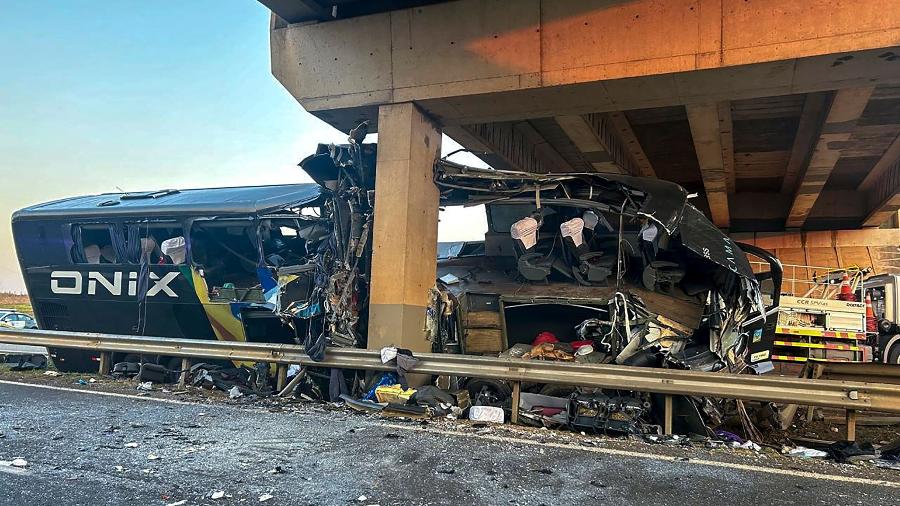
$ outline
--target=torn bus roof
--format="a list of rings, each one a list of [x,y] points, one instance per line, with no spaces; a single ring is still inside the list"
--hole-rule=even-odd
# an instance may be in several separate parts
[[[122,193],[109,193],[68,198],[24,208],[13,214],[13,221],[41,218],[68,217],[88,218],[92,217],[173,216],[232,215],[258,215],[286,208],[314,203],[320,198],[322,189],[317,183],[243,187],[231,187]]]
[[[755,283],[756,279],[749,263],[735,242],[716,227],[689,201],[687,190],[675,183],[659,179],[596,173],[560,173],[538,174],[471,167],[440,159],[435,168],[435,183],[442,189],[442,202],[446,204],[459,203],[513,202],[541,200],[588,208],[592,207],[616,214],[635,217],[644,216],[661,225],[670,236],[678,236],[685,247],[700,257],[713,262]]]

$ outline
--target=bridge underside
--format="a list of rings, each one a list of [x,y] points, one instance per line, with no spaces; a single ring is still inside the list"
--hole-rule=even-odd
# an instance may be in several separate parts
[[[791,2],[787,1],[687,0],[656,2],[648,0],[526,0],[396,1],[377,9],[372,3],[348,1],[263,0],[275,13],[271,30],[273,72],[307,110],[345,132],[363,118],[377,123],[379,105],[412,101],[461,145],[480,152],[493,167],[537,171],[592,171],[625,173],[670,179],[699,194],[695,202],[718,226],[734,231],[824,230],[879,226],[895,217],[900,203],[900,11],[876,0]]]

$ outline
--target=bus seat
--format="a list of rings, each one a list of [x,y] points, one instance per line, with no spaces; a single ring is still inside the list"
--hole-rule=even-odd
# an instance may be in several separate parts
[[[117,263],[117,258],[113,246],[109,244],[107,244],[100,249],[101,261],[105,263],[110,263],[112,264]]]
[[[518,272],[528,281],[545,281],[551,272],[552,259],[545,256],[535,251],[540,225],[536,218],[526,217],[512,224],[510,234],[515,243],[518,259],[517,264]]]
[[[101,251],[98,245],[93,244],[84,247],[84,255],[87,263],[92,264],[100,264]]]
[[[561,236],[571,258],[570,264],[575,277],[581,284],[604,283],[611,274],[614,261],[613,256],[605,256],[603,252],[592,252],[584,236],[585,222],[582,218],[574,218],[560,225]]]

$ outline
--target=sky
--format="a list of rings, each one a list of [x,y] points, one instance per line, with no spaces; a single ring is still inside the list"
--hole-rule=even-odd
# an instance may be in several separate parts
[[[295,165],[321,142],[345,142],[347,136],[305,112],[271,74],[268,31],[269,11],[255,0],[115,0],[71,0],[51,2],[28,0],[0,0],[0,209],[0,291],[25,291],[11,237],[10,216],[18,208],[67,196],[119,191],[286,183],[310,181]],[[480,239],[486,226],[482,209],[455,209],[442,213],[438,240]],[[457,146],[445,136],[444,152]]]

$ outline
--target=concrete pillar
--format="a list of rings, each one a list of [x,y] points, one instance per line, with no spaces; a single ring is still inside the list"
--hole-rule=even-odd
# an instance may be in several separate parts
[[[381,105],[378,116],[378,142],[373,250],[368,333],[368,349],[376,349],[390,345],[409,349],[415,352],[429,352],[431,347],[424,334],[425,312],[431,287],[435,284],[439,195],[433,180],[433,165],[440,152],[441,130],[412,103]]]

